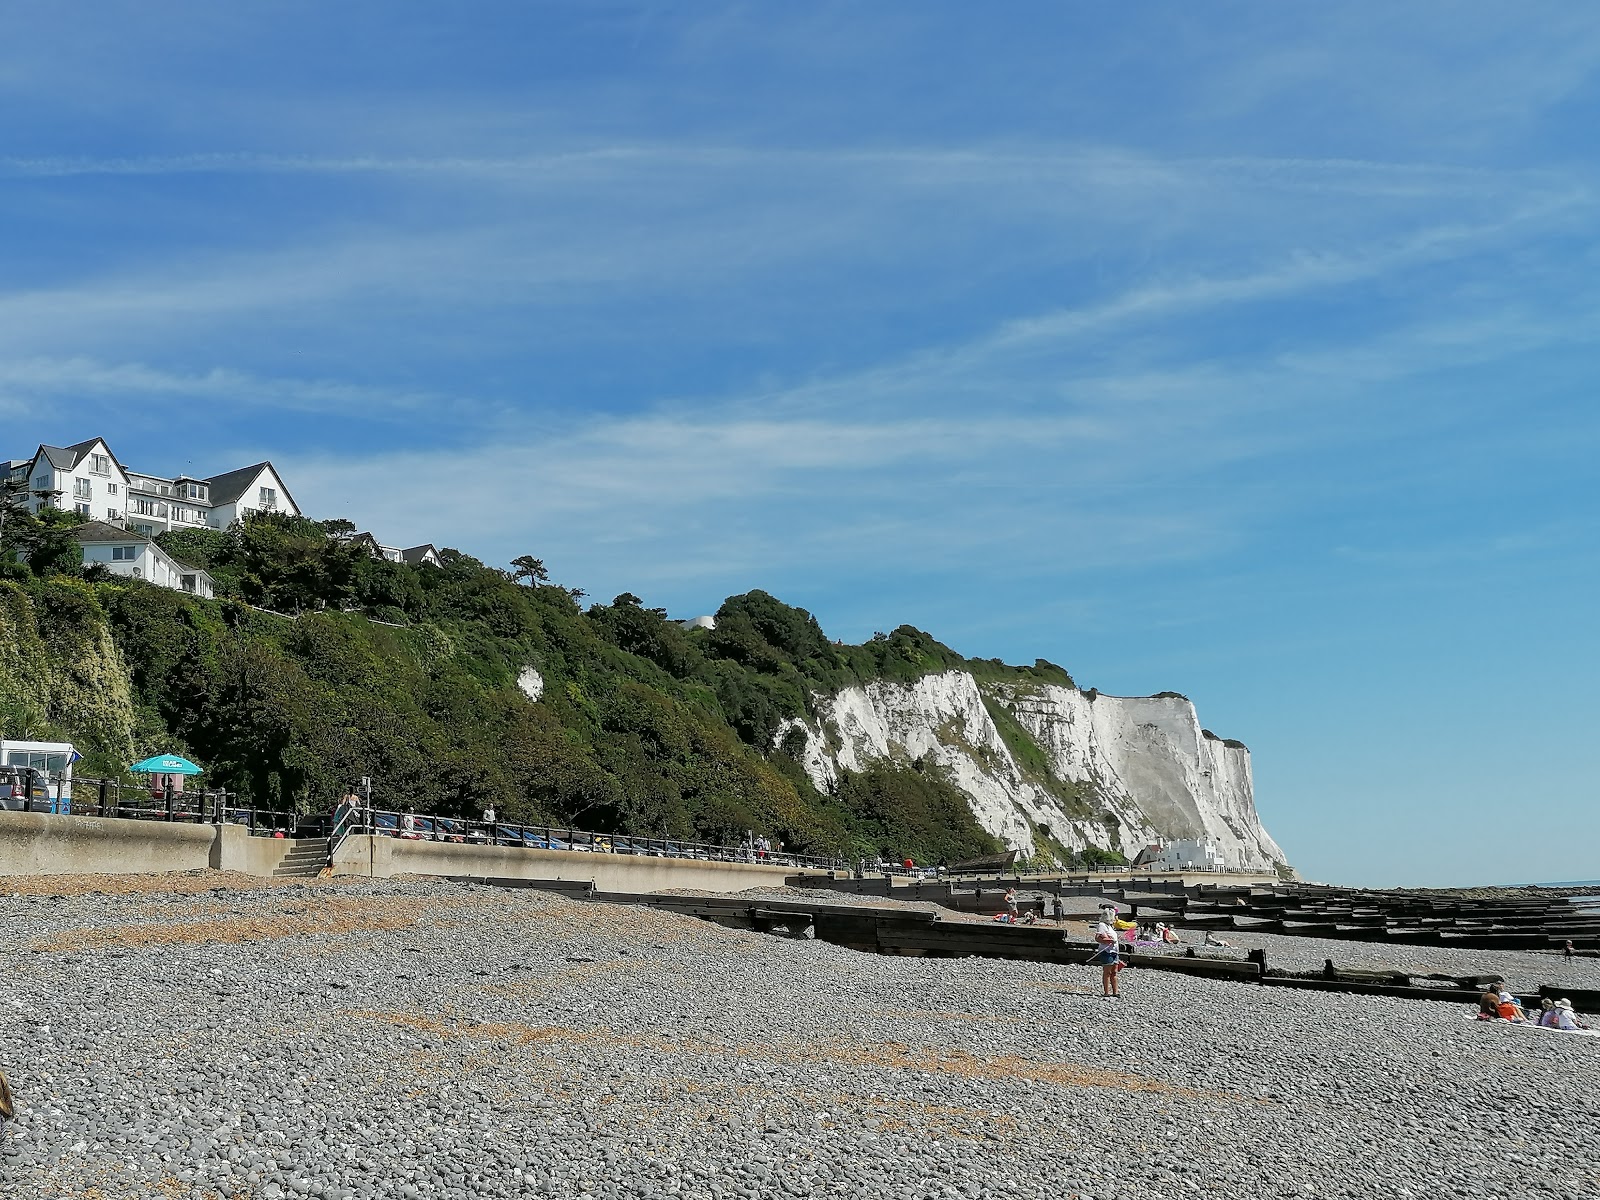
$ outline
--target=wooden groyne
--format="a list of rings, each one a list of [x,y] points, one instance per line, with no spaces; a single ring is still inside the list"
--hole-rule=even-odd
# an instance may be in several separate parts
[[[1004,878],[918,881],[896,886],[888,879],[847,880],[815,877],[791,881],[797,886],[855,894],[929,901],[960,911],[998,911],[1007,887],[1048,897],[1024,902],[1043,915],[1052,915],[1056,900],[1093,897],[1115,901],[1123,912],[1142,919],[1162,920],[1181,928],[1282,934],[1343,940],[1480,949],[1561,950],[1569,940],[1579,951],[1600,951],[1600,910],[1576,906],[1567,896],[1533,891],[1524,896],[1475,897],[1393,890],[1346,889],[1319,885],[1229,886],[1186,885],[1176,880],[1135,880],[1108,886],[1067,878]]]
[[[1085,966],[1098,948],[1093,941],[1074,938],[1057,925],[981,924],[942,920],[938,913],[909,908],[830,904],[823,900],[758,897],[604,893],[584,883],[478,879],[467,881],[500,886],[532,887],[594,902],[635,905],[692,916],[728,927],[798,938],[813,938],[859,951],[894,956],[979,957]],[[1271,968],[1263,949],[1229,957],[1196,954],[1194,946],[1181,953],[1122,948],[1122,960],[1130,967],[1275,987],[1473,1004],[1494,975],[1419,975],[1396,970],[1375,971],[1336,967],[1329,959],[1321,972],[1294,972]],[[1520,997],[1533,1006],[1542,998],[1570,997],[1580,1009],[1600,1010],[1600,990],[1543,987]]]

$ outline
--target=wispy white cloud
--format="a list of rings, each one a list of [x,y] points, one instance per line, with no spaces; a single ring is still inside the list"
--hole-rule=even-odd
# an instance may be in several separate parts
[[[912,188],[978,187],[991,192],[1000,184],[1033,192],[1067,183],[1099,192],[1138,191],[1172,194],[1205,186],[1318,192],[1375,198],[1470,197],[1569,188],[1589,173],[1576,165],[1559,169],[1537,166],[1495,168],[1446,162],[1234,155],[1157,155],[1116,146],[997,143],[965,146],[789,147],[640,142],[588,146],[512,155],[283,154],[248,151],[108,157],[0,156],[0,177],[27,178],[284,174],[442,176],[481,181],[497,179],[548,188],[665,172],[823,179],[865,173],[881,186]]]
[[[0,397],[11,396],[16,404],[68,397],[79,403],[91,397],[124,398],[129,396],[190,402],[199,400],[236,405],[251,405],[292,412],[353,412],[369,417],[412,415],[439,407],[458,406],[469,402],[424,391],[409,391],[365,386],[342,380],[274,378],[219,366],[199,372],[164,371],[139,362],[107,363],[81,357],[67,359],[41,358],[0,360]]]

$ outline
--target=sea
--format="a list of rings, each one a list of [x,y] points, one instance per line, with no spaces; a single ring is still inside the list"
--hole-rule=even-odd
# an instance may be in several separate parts
[[[1542,884],[1538,886],[1568,889],[1593,889],[1593,894],[1578,894],[1570,897],[1573,904],[1584,907],[1600,907],[1600,880],[1589,880],[1587,881],[1571,881]]]

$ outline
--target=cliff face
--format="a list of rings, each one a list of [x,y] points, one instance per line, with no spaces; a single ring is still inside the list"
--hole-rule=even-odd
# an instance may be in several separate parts
[[[965,671],[950,670],[906,683],[878,681],[816,699],[817,719],[792,725],[807,734],[801,761],[818,788],[831,790],[840,768],[858,770],[877,758],[937,765],[968,797],[980,825],[1015,849],[1032,852],[1041,833],[1069,850],[1094,845],[1133,857],[1148,844],[1180,838],[1208,838],[1216,842],[1230,868],[1268,870],[1287,857],[1261,826],[1254,804],[1249,753],[1241,744],[1224,742],[1202,731],[1193,703],[1179,696],[1124,698],[1098,695],[1050,684],[981,681]]]

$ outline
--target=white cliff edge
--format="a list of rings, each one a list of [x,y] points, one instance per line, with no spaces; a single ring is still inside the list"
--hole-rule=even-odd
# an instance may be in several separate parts
[[[814,722],[790,722],[779,734],[793,745],[792,729],[806,733],[800,760],[817,787],[831,791],[840,768],[857,771],[878,759],[934,763],[967,795],[979,825],[1013,849],[1032,854],[1038,830],[1071,851],[1091,845],[1117,850],[1132,860],[1147,846],[1183,838],[1213,842],[1229,869],[1271,871],[1287,857],[1261,825],[1254,806],[1249,750],[1203,732],[1194,705],[1182,696],[1116,697],[1081,692],[1072,687],[1029,682],[981,684],[967,672],[952,670],[905,683],[878,681],[817,699]],[[1043,753],[1044,772],[1030,751],[1020,763],[991,715],[991,707],[1020,726]]]

